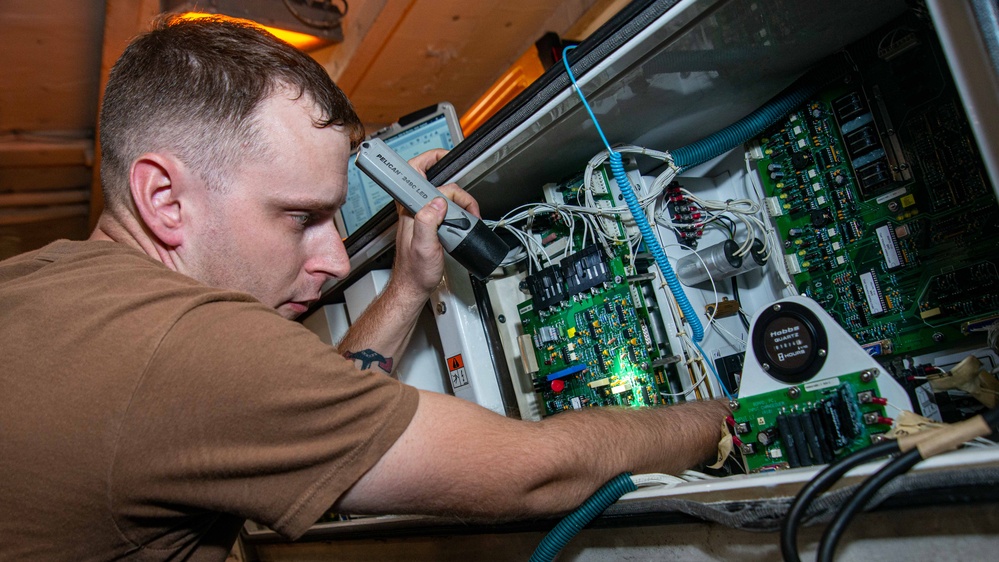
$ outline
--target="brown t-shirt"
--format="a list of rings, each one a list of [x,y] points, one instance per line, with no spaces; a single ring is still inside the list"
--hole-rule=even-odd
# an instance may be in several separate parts
[[[293,539],[302,533],[378,460],[405,429],[416,410],[417,392],[385,375],[357,369],[301,325],[286,320],[247,294],[209,288],[122,244],[97,241],[79,242],[59,241],[40,250],[0,262],[0,560],[46,559],[103,560],[127,556],[134,560],[224,559],[244,519],[253,519]]]

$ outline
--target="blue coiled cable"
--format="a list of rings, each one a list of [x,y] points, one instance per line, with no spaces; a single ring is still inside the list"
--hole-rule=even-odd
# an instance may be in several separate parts
[[[691,328],[693,341],[698,342],[703,339],[704,330],[697,314],[687,298],[680,283],[668,261],[665,252],[659,243],[628,179],[621,155],[612,149],[597,120],[576,81],[569,64],[567,53],[576,46],[567,46],[563,51],[563,62],[569,77],[608,151],[612,173],[649,250],[660,269],[666,282]]]
[[[545,536],[530,558],[530,562],[551,562],[561,549],[584,527],[622,496],[627,493],[637,490],[630,473],[623,473],[605,484],[578,508],[559,522],[554,529]]]
[[[694,342],[700,342],[704,336],[704,330],[695,310],[687,298],[679,280],[667,259],[665,252],[659,243],[632,187],[629,182],[620,153],[610,151],[609,156],[610,164],[613,175],[619,186],[622,194],[650,252],[660,269],[667,285],[676,299],[679,306],[690,326]]]

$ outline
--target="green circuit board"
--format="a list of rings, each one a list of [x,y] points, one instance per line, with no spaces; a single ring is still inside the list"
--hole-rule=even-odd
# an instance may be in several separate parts
[[[872,356],[907,354],[951,347],[965,341],[971,326],[999,315],[999,209],[952,84],[941,70],[945,63],[929,33],[899,26],[900,31],[883,30],[890,42],[873,39],[850,48],[862,72],[820,93],[757,140],[763,156],[757,163],[769,207],[784,245],[784,261],[800,293],[816,299]]]
[[[545,416],[568,410],[602,406],[644,407],[675,402],[673,394],[680,386],[674,357],[663,338],[656,338],[650,327],[654,321],[640,285],[643,281],[626,262],[630,257],[627,245],[616,246],[592,245],[562,258],[560,262],[533,274],[525,281],[533,297],[518,306],[523,332],[530,340],[530,349],[537,361],[537,370],[532,375],[535,391],[541,396]],[[557,190],[564,201],[577,202],[582,180],[577,177],[558,185]],[[556,223],[541,231],[542,240],[549,241],[569,236],[567,225]],[[613,204],[606,172],[601,170],[604,186],[596,186],[596,203]],[[600,226],[609,234],[624,235],[624,227],[617,218],[604,218]],[[581,235],[575,234],[575,248],[583,245]]]
[[[738,408],[733,411],[736,435],[742,444],[741,451],[749,473],[826,464],[871,444],[873,438],[891,428],[886,422],[884,407],[871,401],[879,398],[877,379],[863,380],[861,373],[852,373],[740,399]]]
[[[639,407],[667,403],[659,392],[671,392],[662,369],[655,373],[652,364],[657,357],[647,323],[647,313],[641,295],[625,282],[611,283],[609,287],[568,303],[565,307],[548,314],[537,315],[531,300],[519,305],[520,317],[526,333],[532,334],[539,367],[535,377],[536,388],[540,389],[547,416],[564,410],[595,406],[618,405]],[[619,279],[624,271],[619,257],[610,262],[610,271]]]

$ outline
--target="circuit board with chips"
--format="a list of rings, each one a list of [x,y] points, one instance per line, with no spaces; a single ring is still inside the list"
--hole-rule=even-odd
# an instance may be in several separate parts
[[[859,373],[851,373],[740,399],[737,408],[733,409],[734,432],[749,473],[826,464],[867,446],[890,428],[892,422],[885,417],[884,401],[879,396],[876,378]]]
[[[649,276],[636,275],[636,268],[628,261],[634,259],[626,244],[591,244],[528,276],[523,285],[532,298],[518,306],[523,332],[520,350],[537,360],[532,372],[534,387],[544,405],[544,416],[563,411],[601,406],[643,407],[676,402],[681,388],[676,364],[680,358],[673,354],[665,337],[655,304],[648,302]],[[574,247],[584,247],[584,237],[577,233],[574,237],[564,224],[555,222],[541,229],[540,241],[552,247],[572,236]],[[583,179],[575,177],[550,186],[555,203],[578,202]],[[614,201],[607,170],[602,168],[593,186],[593,197],[597,206],[612,206]],[[622,238],[626,235],[625,226],[618,217],[599,218],[599,226],[608,236]]]
[[[641,294],[626,279],[622,261],[618,256],[606,263],[598,246],[592,246],[563,260],[563,264],[542,270],[529,278],[535,298],[522,303],[518,308],[525,334],[529,339],[537,359],[538,369],[534,376],[535,389],[541,394],[546,416],[565,410],[612,405],[640,407],[668,403],[662,393],[673,393],[668,379],[667,359],[662,358],[648,327],[648,312]]]
[[[941,71],[946,65],[928,29],[901,23],[849,49],[860,71],[817,95],[757,141],[763,155],[756,163],[764,185],[767,207],[776,224],[785,249],[784,261],[801,294],[814,298],[875,357],[929,351],[962,343],[975,326],[986,325],[999,315],[999,209],[951,81]]]

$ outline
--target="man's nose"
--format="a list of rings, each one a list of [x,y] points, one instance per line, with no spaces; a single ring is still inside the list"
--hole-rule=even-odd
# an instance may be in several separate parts
[[[324,275],[328,277],[337,279],[345,277],[350,272],[350,260],[338,231],[332,223],[324,231],[322,236],[317,237],[310,249],[310,255],[305,265],[307,273],[317,275]]]

